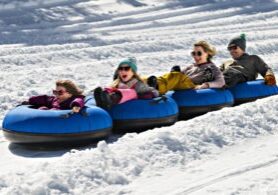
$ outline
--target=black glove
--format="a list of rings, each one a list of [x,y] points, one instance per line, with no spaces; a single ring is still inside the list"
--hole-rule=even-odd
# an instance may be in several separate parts
[[[23,105],[30,105],[29,102],[30,101],[24,101],[20,104]]]
[[[172,67],[170,72],[181,72],[181,70],[180,66],[176,65]]]
[[[18,107],[24,105],[29,105],[29,102],[28,101],[24,101],[20,103],[15,106]]]

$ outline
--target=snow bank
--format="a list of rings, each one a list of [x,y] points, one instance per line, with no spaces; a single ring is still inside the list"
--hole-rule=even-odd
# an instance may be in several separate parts
[[[220,111],[212,112],[192,120],[179,122],[170,127],[159,128],[139,134],[127,134],[114,143],[108,144],[103,141],[98,143],[96,148],[87,149],[82,151],[74,150],[64,155],[63,158],[54,162],[42,163],[32,167],[28,167],[19,173],[16,169],[8,174],[0,174],[0,194],[61,194],[65,193],[74,194],[89,194],[93,192],[96,194],[123,194],[122,187],[130,183],[137,177],[144,172],[148,172],[149,175],[156,174],[161,170],[171,167],[183,166],[192,161],[203,158],[204,156],[215,153],[224,147],[238,143],[246,139],[255,138],[260,135],[270,134],[276,132],[278,128],[278,95],[234,108],[226,108]]]

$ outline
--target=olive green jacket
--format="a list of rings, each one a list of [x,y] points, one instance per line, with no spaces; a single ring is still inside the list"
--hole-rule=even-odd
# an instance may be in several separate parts
[[[255,80],[259,74],[264,77],[267,75],[272,74],[273,76],[273,72],[272,70],[259,56],[255,55],[250,55],[246,53],[239,58],[235,60],[230,60],[224,63],[220,66],[220,70],[223,72],[228,71],[236,71],[240,72],[245,76],[248,81]]]

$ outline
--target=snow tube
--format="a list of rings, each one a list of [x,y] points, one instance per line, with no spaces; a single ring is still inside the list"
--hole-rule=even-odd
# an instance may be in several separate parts
[[[176,102],[171,98],[167,98],[166,96],[160,97],[152,99],[143,99],[133,100],[120,104],[113,106],[109,112],[113,120],[113,131],[118,133],[129,132],[138,132],[146,129],[168,125],[174,124],[176,122],[178,115],[178,108]]]
[[[34,144],[51,143],[57,145],[54,143],[83,143],[92,141],[94,139],[101,139],[106,137],[110,134],[112,127],[112,119],[106,111],[93,105],[94,103],[92,98],[86,97],[86,106],[82,109],[82,113],[69,114],[71,110],[40,110],[31,108],[31,106],[19,106],[10,111],[5,117],[2,124],[4,136],[12,143],[27,144]]]
[[[181,90],[167,93],[167,95],[171,97],[177,102],[179,109],[179,118],[182,119],[186,119],[206,113],[210,111],[212,111],[220,109],[224,107],[228,107],[233,105],[234,101],[233,97],[230,91],[222,89],[201,89],[199,90]]]
[[[265,85],[264,80],[260,79],[261,80],[250,81],[238,84],[236,86],[229,89],[233,95],[235,100],[235,104],[239,104],[256,100],[256,99],[263,98],[268,96],[277,95],[278,93],[278,88],[276,85],[272,86],[268,85]]]

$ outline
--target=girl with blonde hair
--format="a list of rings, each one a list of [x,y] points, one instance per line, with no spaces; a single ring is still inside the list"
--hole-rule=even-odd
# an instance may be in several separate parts
[[[109,109],[113,105],[123,103],[130,100],[139,98],[144,99],[153,98],[158,96],[159,92],[155,89],[151,87],[144,83],[137,73],[137,64],[135,58],[127,58],[119,63],[116,72],[116,78],[110,87],[103,88],[98,86],[94,91],[94,96],[96,101],[96,105],[105,109]]]
[[[151,86],[156,88],[159,90],[160,94],[164,94],[168,91],[173,90],[194,89],[217,88],[222,88],[225,84],[224,78],[222,73],[218,67],[212,62],[212,58],[217,54],[215,48],[205,41],[199,41],[193,44],[193,49],[191,54],[195,62],[182,70],[177,66],[172,67],[171,72],[158,77],[152,76],[147,79],[147,83]]]

